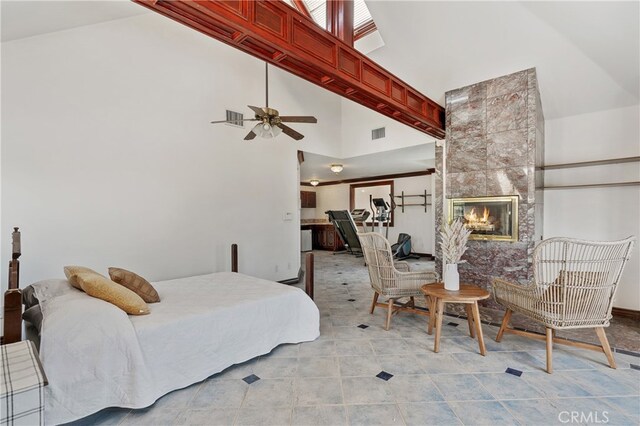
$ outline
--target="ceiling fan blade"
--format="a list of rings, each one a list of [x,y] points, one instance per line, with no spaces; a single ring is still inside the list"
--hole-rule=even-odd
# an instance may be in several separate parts
[[[280,123],[276,125],[278,125],[282,130],[283,132],[284,133],[296,140],[300,140],[304,138],[304,135],[303,135],[291,128],[284,124]]]
[[[288,122],[307,123],[317,123],[317,119],[315,117],[311,116],[280,116],[281,121],[284,122]]]
[[[256,133],[252,132],[254,131],[252,130],[245,136],[244,140],[251,140],[255,138],[257,136]]]
[[[242,119],[240,120],[227,120],[211,121],[210,124],[227,123],[233,124],[242,121],[263,121],[259,119]]]
[[[269,115],[261,108],[249,105],[248,106],[249,108],[254,111],[257,116],[262,117],[266,117]]]

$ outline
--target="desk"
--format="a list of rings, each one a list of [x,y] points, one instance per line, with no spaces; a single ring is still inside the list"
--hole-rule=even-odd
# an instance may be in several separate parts
[[[421,289],[424,294],[431,313],[428,325],[428,334],[432,334],[433,327],[435,321],[436,331],[434,346],[434,352],[439,352],[440,340],[444,308],[444,303],[457,303],[466,304],[465,308],[467,315],[470,335],[473,339],[477,335],[480,353],[484,356],[486,351],[482,331],[477,301],[486,299],[490,297],[490,293],[482,288],[476,286],[461,284],[459,291],[451,291],[444,289],[444,283],[436,283],[423,285]]]

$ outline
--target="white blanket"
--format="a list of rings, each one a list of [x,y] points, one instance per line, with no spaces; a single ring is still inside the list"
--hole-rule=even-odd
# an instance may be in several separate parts
[[[199,381],[230,366],[269,352],[280,344],[315,340],[319,335],[319,312],[314,303],[300,289],[235,273],[216,273],[206,275],[153,283],[161,298],[161,303],[149,304],[151,314],[143,316],[129,316],[114,306],[75,290],[48,299],[36,287],[36,294],[40,297],[44,318],[41,341],[40,354],[50,384],[45,389],[45,420],[48,425],[75,420],[110,406],[140,408],[148,406],[164,394]]]

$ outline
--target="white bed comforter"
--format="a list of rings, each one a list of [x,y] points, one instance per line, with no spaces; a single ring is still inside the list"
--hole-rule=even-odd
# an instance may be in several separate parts
[[[315,340],[319,335],[319,312],[312,300],[300,289],[240,274],[225,272],[153,283],[162,302],[149,305],[151,314],[143,316],[129,316],[114,306],[71,288],[55,296],[48,295],[46,289],[35,290],[41,302],[44,319],[41,336],[40,356],[50,384],[45,389],[45,420],[48,425],[75,420],[110,406],[134,408],[146,407],[168,392],[188,386],[230,366],[269,352],[280,344]]]

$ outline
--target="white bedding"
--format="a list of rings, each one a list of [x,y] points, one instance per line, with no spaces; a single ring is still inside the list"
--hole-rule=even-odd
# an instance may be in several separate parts
[[[39,354],[50,383],[45,389],[45,420],[48,425],[75,420],[110,406],[140,408],[148,406],[164,394],[199,381],[230,366],[269,352],[280,344],[315,340],[319,335],[319,312],[312,300],[300,289],[240,274],[225,272],[153,283],[162,302],[149,305],[151,314],[143,316],[129,316],[109,303],[93,298],[73,288],[57,296],[47,295],[46,289],[35,289],[40,300],[44,317]]]

